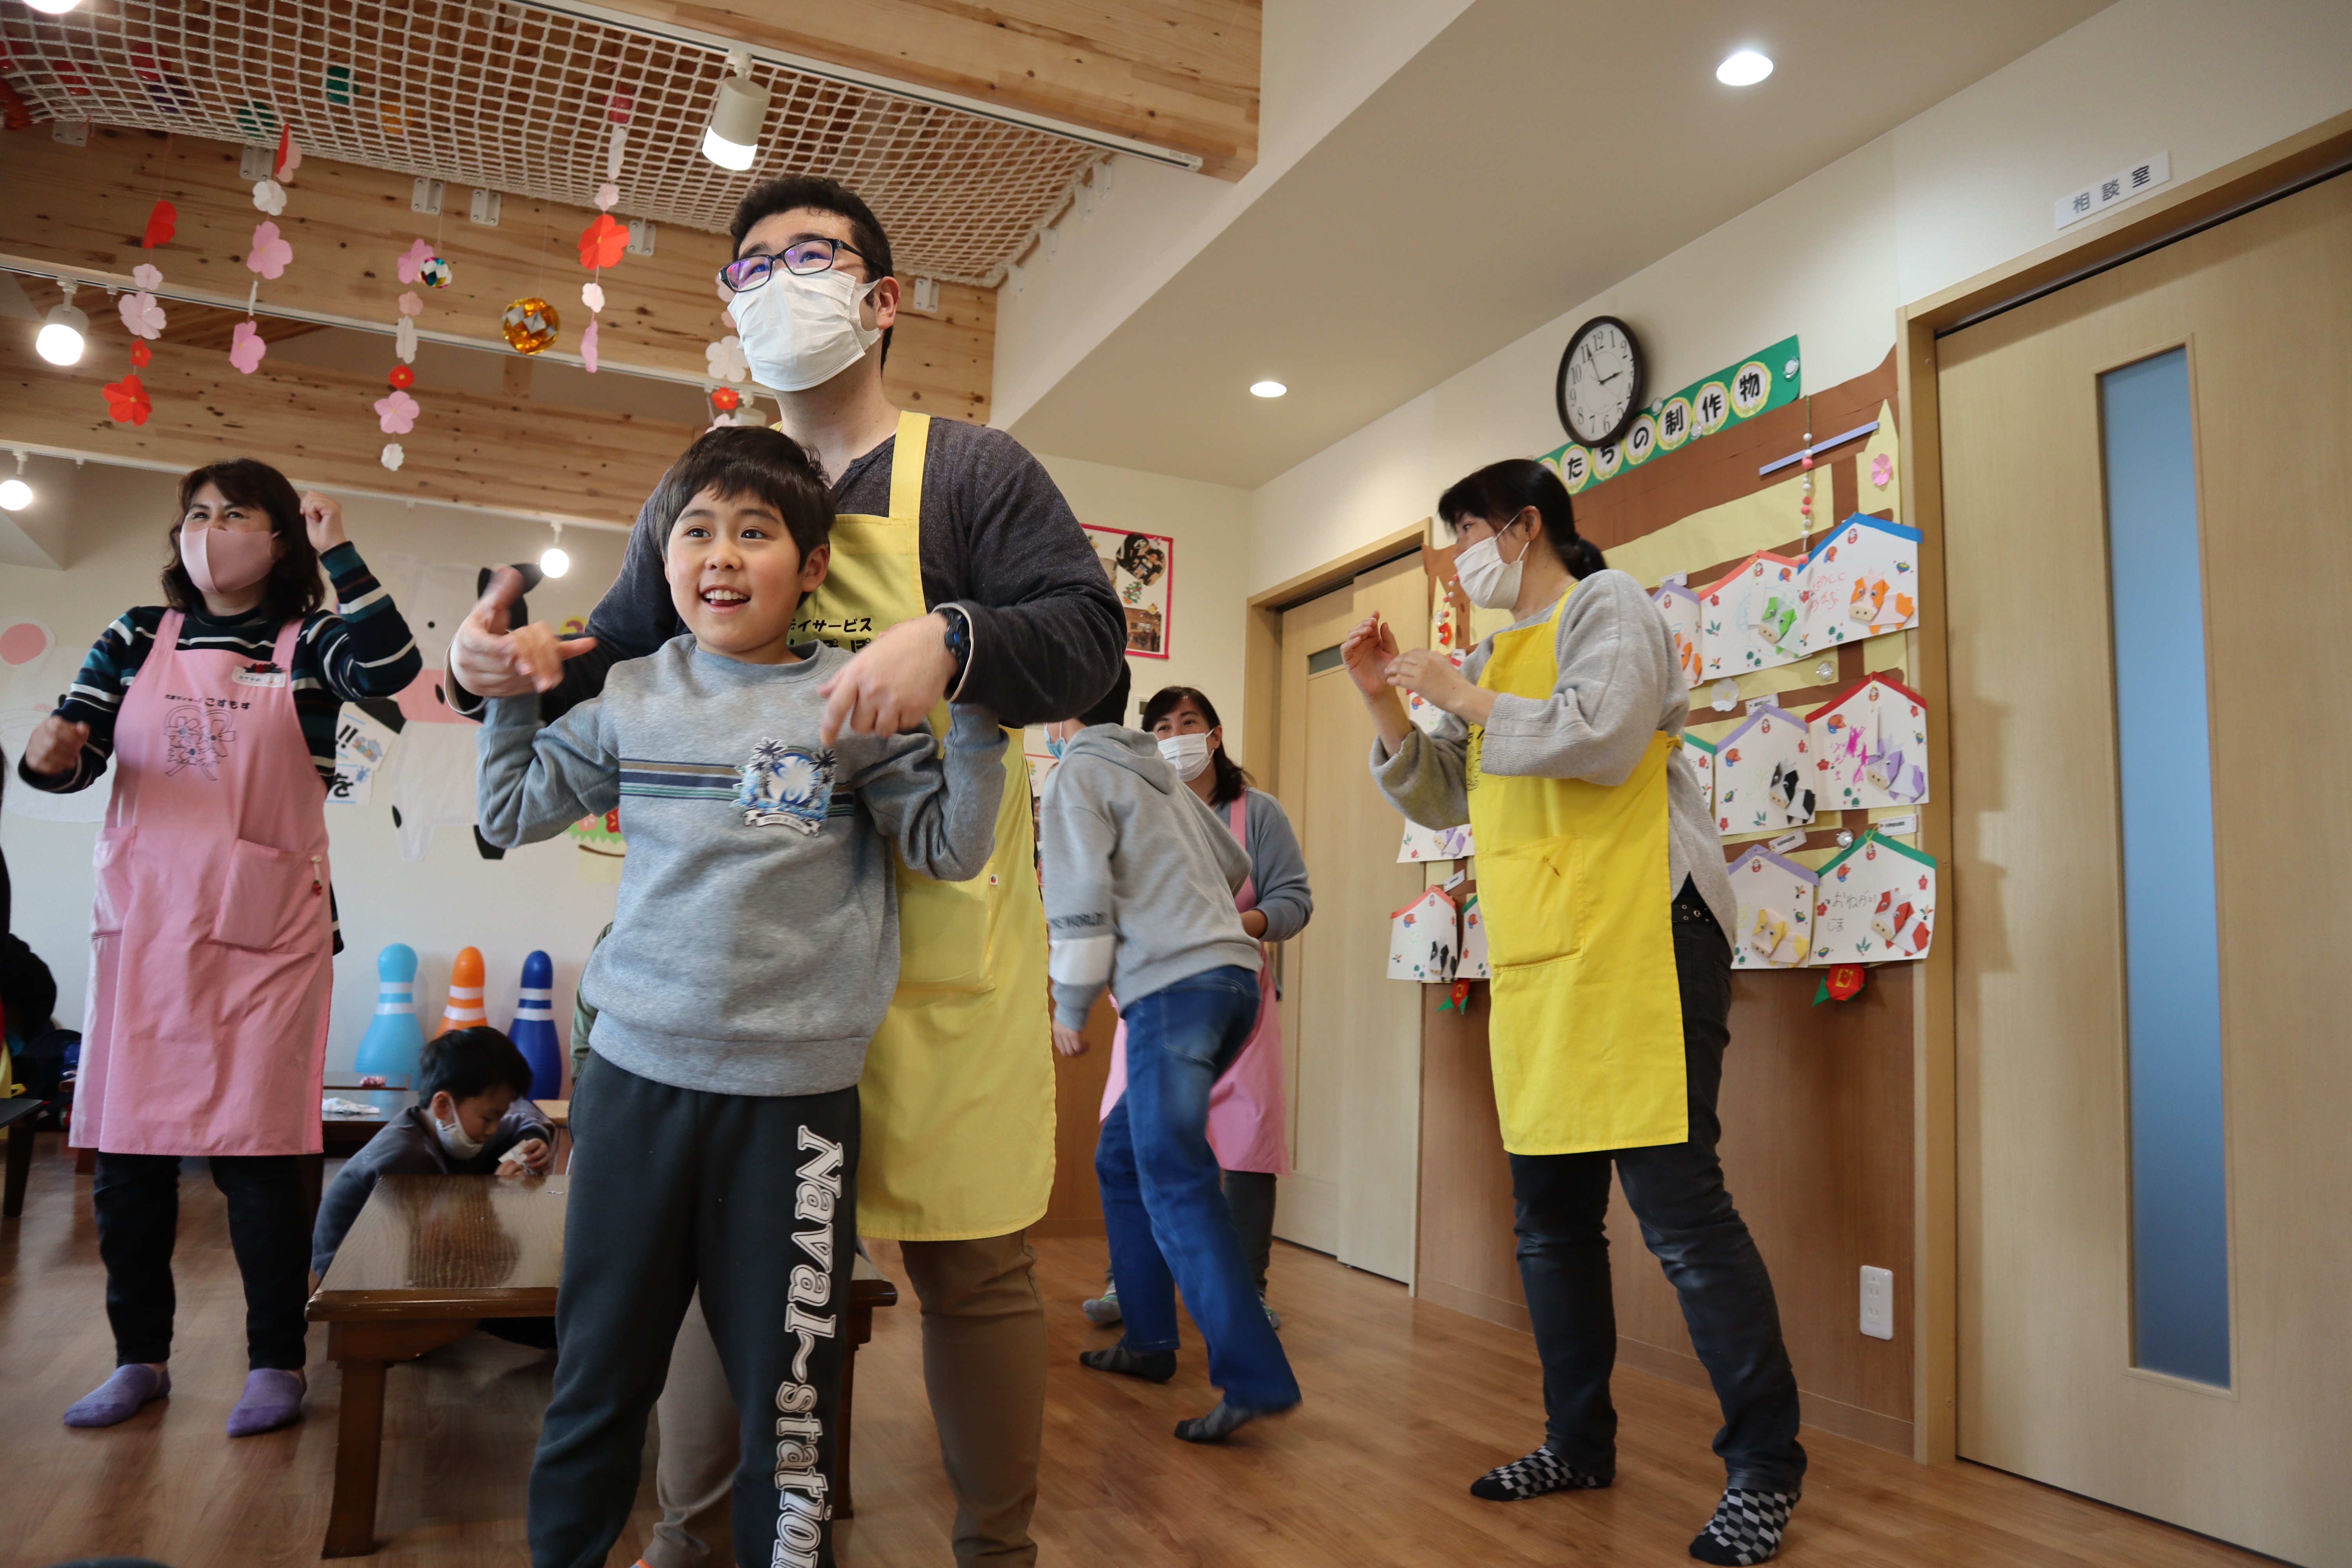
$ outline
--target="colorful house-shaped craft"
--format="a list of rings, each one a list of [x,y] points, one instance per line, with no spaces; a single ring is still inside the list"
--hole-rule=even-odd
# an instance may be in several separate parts
[[[1748,719],[1718,742],[1715,766],[1714,810],[1720,835],[1780,831],[1812,822],[1815,813],[1816,789],[1805,723],[1785,710],[1762,701],[1750,703]]]
[[[1702,606],[1698,596],[1680,581],[1664,582],[1652,595],[1668,626],[1673,648],[1685,685],[1696,685],[1704,677],[1702,644]]]
[[[1453,980],[1459,950],[1459,929],[1455,904],[1443,889],[1430,889],[1422,897],[1392,913],[1387,974],[1390,979],[1444,984]]]
[[[1463,907],[1461,945],[1455,978],[1459,980],[1484,980],[1492,978],[1483,912],[1477,896],[1474,893]]]
[[[1873,675],[1809,714],[1810,742],[1821,806],[1831,809],[1914,806],[1927,800],[1928,780],[1926,702],[1915,691],[1882,675]]]
[[[1681,738],[1682,756],[1698,785],[1701,800],[1712,812],[1715,783],[1715,766],[1717,752],[1717,745],[1686,732]]]
[[[1931,946],[1937,898],[1937,863],[1933,858],[1873,833],[1862,837],[1821,868],[1812,931],[1811,964],[1874,963],[1926,957]]]
[[[1738,904],[1738,925],[1733,936],[1733,967],[1741,969],[1793,968],[1808,962],[1819,875],[1808,868],[1757,845],[1727,868]]]
[[[1795,662],[1803,653],[1803,561],[1767,552],[1755,554],[1715,584],[1698,591],[1702,612],[1701,648],[1704,679],[1713,679]]]
[[[1917,625],[1920,531],[1866,515],[1854,514],[1811,551],[1805,572],[1805,647],[1816,650],[1904,629]]]

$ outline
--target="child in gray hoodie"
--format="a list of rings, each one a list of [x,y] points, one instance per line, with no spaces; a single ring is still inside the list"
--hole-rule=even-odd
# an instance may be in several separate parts
[[[1211,1380],[1224,1396],[1210,1414],[1177,1424],[1176,1436],[1192,1442],[1218,1442],[1252,1419],[1296,1406],[1300,1390],[1257,1296],[1221,1188],[1219,1163],[1205,1137],[1210,1090],[1247,1043],[1259,1009],[1258,946],[1244,929],[1233,896],[1250,873],[1250,861],[1230,831],[1176,776],[1150,734],[1123,726],[1130,679],[1123,663],[1116,685],[1083,717],[1049,727],[1063,750],[1042,794],[1040,826],[1044,896],[1051,940],[1055,1045],[1066,1056],[1084,1050],[1077,1033],[1107,984],[1119,1001],[1128,1033],[1128,1089],[1101,1128],[1096,1163],[1126,1330],[1117,1345],[1080,1354],[1086,1366],[1164,1383],[1175,1371],[1177,1286],[1208,1344]]]

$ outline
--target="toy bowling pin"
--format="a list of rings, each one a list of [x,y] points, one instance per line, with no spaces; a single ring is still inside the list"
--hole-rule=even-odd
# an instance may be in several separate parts
[[[414,1076],[425,1037],[415,1016],[415,983],[419,961],[414,948],[396,942],[382,949],[378,956],[379,996],[374,1016],[357,1051],[353,1069],[362,1074]]]
[[[552,963],[547,953],[535,950],[523,962],[517,1009],[509,1035],[532,1069],[530,1097],[535,1100],[561,1098],[562,1048],[552,1021],[551,1002]]]
[[[441,1024],[442,1033],[487,1024],[484,998],[485,968],[479,950],[470,946],[461,950],[454,961],[445,1013]]]

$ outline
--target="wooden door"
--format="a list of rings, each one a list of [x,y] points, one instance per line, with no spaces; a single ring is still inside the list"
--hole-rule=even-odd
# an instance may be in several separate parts
[[[1336,651],[1349,629],[1375,609],[1391,621],[1404,647],[1426,647],[1428,584],[1416,554],[1378,568],[1284,614],[1281,637],[1279,795],[1297,828],[1315,894],[1316,914],[1305,932],[1286,944],[1283,963],[1293,1175],[1283,1184],[1276,1234],[1370,1271],[1407,1282],[1412,1279],[1417,1205],[1421,1006],[1418,987],[1384,977],[1390,913],[1413,900],[1424,881],[1421,864],[1396,864],[1402,822],[1373,786],[1367,763],[1375,729]]]
[[[2352,1564],[2352,1184],[2341,1175],[2352,1079],[2339,968],[2352,942],[2352,816],[2343,806],[2352,746],[2340,694],[2347,657],[2336,635],[2352,576],[2352,178],[2336,178],[1944,339],[1938,348],[1948,599],[1953,861],[1948,896],[1956,973],[1960,1203],[1959,1446],[1962,1455],[2305,1564]],[[2146,605],[2111,596],[2134,540],[2121,530],[2113,375],[2152,368],[2163,356],[2182,381],[2179,484],[2196,518],[2184,604],[2203,608],[2203,692],[2191,664],[2168,695],[2202,695],[2209,721],[2176,731],[2171,766],[2210,770],[2210,934],[2198,947],[2215,1001],[2218,1089],[2202,1099],[2212,1125],[2217,1376],[2168,1375],[2149,1362],[2145,1270],[2171,1264],[2134,1230],[2174,1216],[2135,1203],[2135,1100],[2149,1060],[2133,1052],[2165,1019],[2148,1016],[2126,902],[2148,885],[2129,836],[2131,761],[2147,741],[2114,638]],[[2161,1168],[2169,1151],[2147,1141],[2137,1154]]]

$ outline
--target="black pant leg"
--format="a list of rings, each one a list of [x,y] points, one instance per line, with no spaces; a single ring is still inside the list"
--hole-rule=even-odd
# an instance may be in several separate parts
[[[176,1237],[180,1159],[174,1156],[100,1152],[97,1153],[93,1201],[101,1259],[107,1270],[106,1308],[115,1341],[118,1365],[165,1362],[170,1354],[176,1300],[171,1265]]]
[[[842,1373],[848,1352],[847,1301],[856,1248],[856,1174],[861,1121],[855,1086],[828,1094],[789,1097],[714,1097],[713,1135],[704,1145],[704,1184],[697,1222],[702,1306],[740,1418],[740,1454],[732,1503],[732,1538],[740,1568],[830,1568],[834,1561],[831,1528]]]
[[[247,1332],[250,1369],[300,1370],[307,1361],[305,1309],[309,1285],[310,1221],[308,1189],[296,1155],[214,1157],[209,1162],[214,1181],[225,1198],[232,1246],[239,1268],[247,1302]]]
[[[1609,1393],[1617,1341],[1605,1225],[1611,1167],[1608,1152],[1508,1156],[1513,1181],[1518,1263],[1541,1366],[1546,1413],[1546,1447],[1580,1470],[1604,1478],[1613,1477],[1617,1416]]]
[[[556,1325],[559,1350],[552,1389],[529,1483],[528,1534],[533,1568],[602,1568],[635,1501],[648,1417],[665,1380],[672,1344],[696,1285],[692,1258],[704,1104],[722,1098],[655,1083],[605,1060],[586,1077],[571,1105],[574,1142]]]
[[[1222,1184],[1244,1261],[1252,1273],[1258,1294],[1265,1296],[1271,1252],[1276,1194],[1276,1177],[1270,1173],[1225,1170],[1222,1174]]]
[[[1691,1139],[1686,1143],[1619,1152],[1619,1178],[1649,1247],[1675,1289],[1696,1353],[1708,1373],[1725,1418],[1713,1445],[1734,1487],[1793,1493],[1799,1489],[1807,1458],[1797,1439],[1800,1396],[1783,1341],[1775,1295],[1764,1261],[1726,1188],[1716,1145],[1720,1133],[1717,1108],[1730,996],[1730,960],[1726,940],[1713,921],[1677,921],[1674,930],[1685,1029]]]

